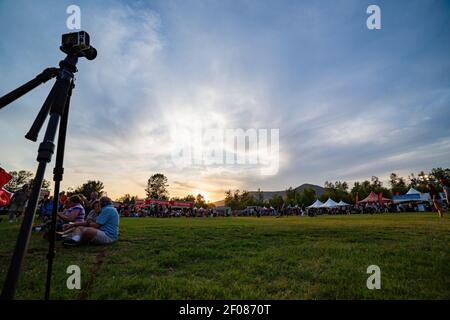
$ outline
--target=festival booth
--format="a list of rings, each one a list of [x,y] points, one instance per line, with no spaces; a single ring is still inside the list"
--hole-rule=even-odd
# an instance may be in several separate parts
[[[319,200],[317,199],[313,204],[307,207],[308,208],[319,208],[324,204]]]
[[[396,203],[418,202],[431,202],[431,198],[429,194],[430,193],[422,193],[417,190],[413,188],[410,188],[406,194],[393,196],[393,202]]]
[[[341,200],[341,201],[336,205],[340,207],[347,206],[352,206],[350,204],[346,203],[345,202]]]
[[[166,206],[174,208],[192,208],[194,204],[194,202],[184,201],[168,201],[162,200],[149,199],[145,200],[145,206],[155,205]]]
[[[319,207],[322,208],[335,208],[339,205],[335,201],[330,198],[328,198],[328,200]]]
[[[134,204],[135,208],[137,208],[141,209],[145,207],[145,200],[137,199]]]
[[[358,201],[358,204],[365,203],[386,203],[391,202],[391,199],[383,197],[381,193],[377,195],[377,194],[372,191],[366,198],[360,201]]]

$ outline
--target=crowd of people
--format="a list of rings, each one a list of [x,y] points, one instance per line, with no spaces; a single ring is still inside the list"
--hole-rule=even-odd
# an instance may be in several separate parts
[[[132,204],[120,204],[113,206],[111,199],[104,197],[99,198],[97,192],[92,192],[88,200],[83,194],[67,196],[64,191],[59,194],[57,213],[57,225],[58,237],[64,240],[65,245],[76,245],[84,243],[108,244],[118,240],[119,216],[126,217],[215,217],[238,216],[273,216],[277,217],[288,216],[314,216],[322,214],[338,215],[413,212],[435,211],[442,218],[443,212],[449,208],[450,182],[447,178],[439,179],[445,195],[443,200],[433,184],[429,183],[427,187],[430,197],[430,201],[412,201],[404,203],[382,202],[360,203],[349,205],[343,205],[330,208],[309,208],[305,206],[299,206],[283,205],[279,208],[255,206],[249,207],[242,210],[233,210],[227,207],[198,208],[194,207],[174,207],[156,204],[140,206]],[[10,223],[17,221],[19,216],[25,211],[30,193],[29,185],[27,184],[13,194],[8,210]],[[53,210],[54,198],[45,193],[38,206],[38,213],[44,222],[42,225],[36,226],[33,230],[48,232]]]
[[[221,207],[217,208],[173,208],[169,206],[149,206],[137,207],[133,205],[119,205],[118,209],[120,216],[125,217],[139,218],[148,217],[167,218],[176,217],[224,217],[231,216],[252,217],[273,216],[271,217],[292,216],[315,216],[324,214],[333,215],[368,214],[393,213],[410,212],[422,212],[433,211],[433,204],[428,202],[410,202],[401,204],[387,203],[368,203],[352,205],[339,206],[332,208],[308,208],[304,206],[284,206],[280,208],[251,206],[241,210],[225,210]],[[449,206],[440,204],[440,209],[445,208]]]
[[[57,239],[62,240],[65,246],[76,246],[87,243],[104,245],[110,244],[118,240],[119,230],[119,215],[116,209],[113,207],[111,199],[104,197],[98,198],[98,194],[93,192],[89,200],[82,195],[72,195],[69,197],[63,192],[59,194],[56,225]],[[52,198],[45,194],[39,205],[39,213],[44,222],[40,225],[34,227],[33,230],[37,232],[43,232],[46,238],[51,226],[51,219],[54,203]]]
[[[182,207],[184,208],[161,205],[136,206],[132,204],[126,205],[118,205],[117,208],[121,217],[131,217],[135,218],[140,217],[155,217],[159,218],[170,217],[208,217],[227,216],[227,214],[221,211],[214,208],[210,208]]]

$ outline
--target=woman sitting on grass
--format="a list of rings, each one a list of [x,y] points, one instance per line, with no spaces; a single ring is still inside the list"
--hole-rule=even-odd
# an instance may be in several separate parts
[[[103,197],[98,201],[100,202],[101,210],[98,216],[95,220],[95,222],[91,220],[87,220],[84,222],[79,222],[65,226],[64,229],[67,230],[75,228],[69,237],[66,238],[63,243],[66,246],[77,246],[81,244],[99,244],[103,245],[110,244],[118,240],[119,226],[119,215],[116,209],[112,206],[112,202],[108,197]]]
[[[73,222],[75,223],[84,221],[85,212],[84,208],[81,203],[82,201],[78,195],[73,195],[67,200],[66,205],[67,209],[63,212],[58,212],[58,220],[62,222],[63,224]]]
[[[92,208],[88,215],[86,219],[87,221],[92,220],[90,221],[95,222],[97,218],[101,211],[100,201],[98,200],[96,200],[91,203],[91,208]]]

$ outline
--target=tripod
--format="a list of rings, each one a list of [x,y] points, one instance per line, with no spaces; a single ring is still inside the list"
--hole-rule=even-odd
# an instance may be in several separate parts
[[[47,257],[48,262],[45,292],[45,300],[49,299],[50,293],[52,270],[55,252],[56,229],[59,192],[64,170],[63,163],[69,108],[72,91],[74,87],[74,74],[77,70],[76,66],[79,56],[75,54],[69,54],[59,64],[59,68],[47,68],[34,79],[0,98],[0,109],[52,78],[56,76],[56,81],[41,108],[29,131],[25,136],[29,140],[36,141],[40,130],[45,122],[47,115],[51,115],[49,120],[43,140],[39,145],[37,159],[38,165],[31,193],[20,229],[15,248],[4,284],[1,299],[13,299],[21,267],[28,245],[33,222],[47,165],[51,160],[55,147],[54,140],[59,126],[57,151],[53,177],[55,184],[49,242]]]

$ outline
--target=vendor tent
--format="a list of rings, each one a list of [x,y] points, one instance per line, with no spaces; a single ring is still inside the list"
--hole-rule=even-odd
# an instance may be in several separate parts
[[[420,196],[420,200],[423,201],[431,201],[431,197],[430,197],[429,193],[422,193],[417,190],[413,188],[409,188],[411,189],[405,194],[419,194]]]
[[[393,202],[395,203],[410,202],[418,202],[431,201],[431,197],[430,197],[429,193],[422,193],[417,190],[413,188],[410,188],[407,193],[403,195],[393,196]]]
[[[421,193],[417,190],[411,187],[406,194],[419,194]]]
[[[358,202],[359,203],[378,203],[379,201],[379,196],[375,193],[372,191],[366,198]],[[391,200],[387,198],[383,197],[382,198],[382,202],[391,202]]]
[[[322,208],[334,208],[338,206],[338,202],[337,204],[334,200],[333,201],[330,197],[325,203],[320,206]]]
[[[340,206],[350,206],[350,204],[346,203],[345,202],[341,200],[337,205]]]
[[[321,201],[317,200],[313,203],[313,204],[307,207],[308,208],[320,208],[323,204]]]

